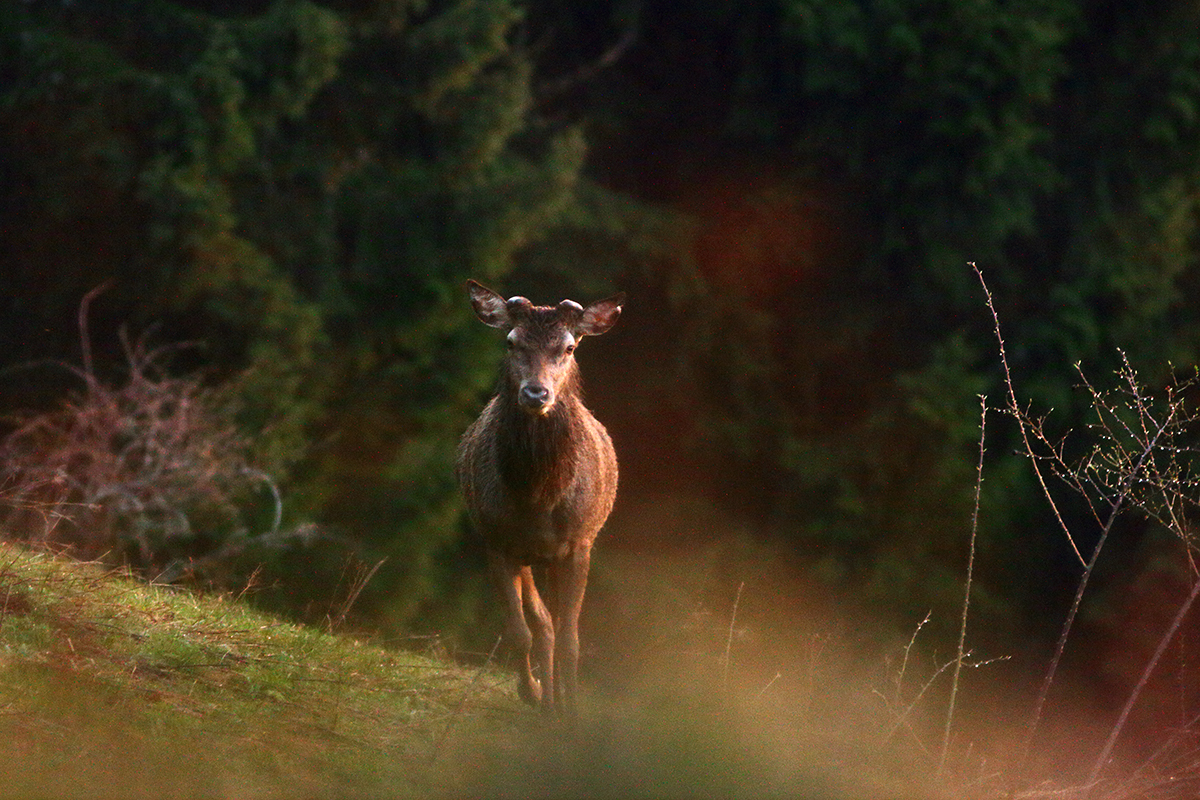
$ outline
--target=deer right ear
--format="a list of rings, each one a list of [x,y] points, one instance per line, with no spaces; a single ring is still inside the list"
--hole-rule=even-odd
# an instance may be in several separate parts
[[[607,331],[615,324],[621,313],[626,296],[624,291],[607,299],[595,302],[583,309],[577,331],[583,335],[599,335]]]
[[[472,306],[478,318],[488,326],[496,328],[504,328],[512,326],[505,299],[499,294],[477,282],[469,279],[466,283]]]

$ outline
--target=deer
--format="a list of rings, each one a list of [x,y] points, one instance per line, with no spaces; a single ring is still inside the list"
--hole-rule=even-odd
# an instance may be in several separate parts
[[[466,286],[475,315],[487,326],[507,330],[507,346],[495,395],[464,433],[458,447],[455,470],[470,522],[484,542],[490,574],[504,604],[507,637],[516,651],[519,698],[549,714],[572,717],[578,714],[579,621],[589,572],[592,546],[613,507],[617,491],[618,461],[609,434],[583,403],[580,371],[573,354],[582,337],[601,335],[614,325],[622,312],[624,292],[584,306],[569,299],[552,306],[537,306],[523,296],[506,298],[471,279]],[[543,602],[534,581],[533,567],[545,568],[550,606]],[[540,679],[534,676],[531,658],[540,666]]]

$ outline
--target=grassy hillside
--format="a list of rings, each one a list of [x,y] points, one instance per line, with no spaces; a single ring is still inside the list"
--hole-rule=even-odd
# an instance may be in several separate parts
[[[0,734],[0,770],[4,796],[255,797],[418,795],[453,793],[478,776],[444,766],[464,740],[485,730],[498,737],[522,714],[495,670],[473,670],[286,623],[253,612],[235,598],[208,597],[138,582],[89,565],[0,544]]]
[[[279,621],[254,611],[236,597],[213,597],[141,582],[102,568],[0,542],[0,768],[2,797],[455,797],[468,796],[737,797],[784,796],[826,800],[867,796],[930,797],[912,787],[914,770],[880,751],[824,734],[799,737],[778,711],[797,712],[772,700],[770,715],[750,704],[730,703],[713,684],[678,666],[656,688],[630,695],[584,697],[589,714],[578,727],[544,718],[518,704],[508,673],[497,665],[467,667]]]

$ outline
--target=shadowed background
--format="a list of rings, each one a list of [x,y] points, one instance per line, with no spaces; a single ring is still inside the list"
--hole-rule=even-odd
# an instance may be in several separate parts
[[[573,6],[537,1],[67,3],[33,0],[0,10],[0,361],[10,536],[70,543],[80,554],[128,562],[152,577],[252,589],[258,604],[312,620],[341,615],[386,639],[485,653],[501,624],[451,478],[454,445],[491,390],[503,344],[472,319],[462,284],[469,277],[542,303],[630,294],[620,325],[579,352],[587,397],[616,442],[623,478],[616,509],[600,540],[583,625],[585,675],[615,690],[639,677],[625,666],[672,652],[721,659],[734,627],[740,678],[763,687],[779,672],[798,682],[823,636],[881,664],[932,611],[924,636],[946,653],[958,630],[978,445],[978,393],[1004,402],[990,319],[968,261],[987,273],[1005,329],[1017,392],[1068,431],[1089,422],[1074,363],[1105,381],[1124,350],[1152,387],[1198,355],[1196,203],[1200,193],[1200,44],[1195,3],[1126,4],[1060,0],[871,3],[834,0],[675,3],[627,0]],[[1043,668],[1080,570],[1021,456],[1015,426],[996,413],[989,429],[970,639],[980,655],[1013,655],[996,680],[1020,687]],[[1153,525],[1130,517],[1100,563],[1069,666],[1100,695],[1132,681],[1138,630],[1161,628],[1177,604],[1179,544]],[[1085,507],[1063,506],[1085,549],[1095,532]],[[81,300],[99,286],[85,339],[77,326]]]

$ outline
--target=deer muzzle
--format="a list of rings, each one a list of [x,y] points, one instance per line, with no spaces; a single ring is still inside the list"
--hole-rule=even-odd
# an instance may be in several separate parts
[[[531,413],[542,414],[548,413],[554,402],[553,392],[546,386],[533,382],[525,382],[520,388],[518,399],[521,406]]]

